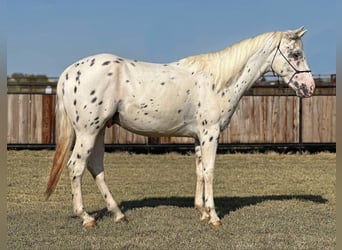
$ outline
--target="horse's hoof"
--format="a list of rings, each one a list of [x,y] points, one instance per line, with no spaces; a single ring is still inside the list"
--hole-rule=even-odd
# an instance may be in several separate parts
[[[94,228],[97,224],[95,220],[91,220],[91,221],[84,223],[83,226],[87,228]]]
[[[126,216],[123,217],[116,220],[115,219],[115,223],[120,223],[127,224],[128,222],[128,218],[127,220]]]
[[[204,223],[209,223],[210,219],[210,217],[208,216],[205,216],[201,217],[200,221]]]
[[[210,225],[214,227],[218,227],[222,226],[222,222],[219,220],[217,221],[210,222]]]

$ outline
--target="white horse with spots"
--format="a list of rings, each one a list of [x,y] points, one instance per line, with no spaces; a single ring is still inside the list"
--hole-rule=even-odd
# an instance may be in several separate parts
[[[294,31],[274,32],[262,34],[240,42],[217,52],[188,57],[168,64],[156,64],[126,59],[110,54],[99,54],[81,60],[67,68],[60,77],[57,88],[57,110],[59,121],[59,137],[46,193],[47,198],[52,194],[59,180],[63,167],[67,164],[70,174],[74,212],[82,219],[84,226],[91,227],[96,224],[95,219],[86,212],[83,206],[81,187],[81,181],[85,168],[91,172],[101,193],[105,200],[109,211],[112,211],[116,222],[125,220],[125,216],[120,210],[105,181],[103,161],[104,153],[104,136],[105,128],[115,123],[134,133],[151,136],[186,136],[195,138],[196,166],[197,182],[195,198],[195,207],[201,212],[201,221],[206,221],[215,226],[222,225],[215,209],[213,194],[213,185],[215,158],[220,132],[226,128],[242,96],[264,73],[272,71],[279,75],[296,93],[300,97],[310,97],[314,94],[315,85],[306,61],[301,40],[305,31],[302,27]],[[76,140],[70,159],[66,162],[67,156],[75,136]]]

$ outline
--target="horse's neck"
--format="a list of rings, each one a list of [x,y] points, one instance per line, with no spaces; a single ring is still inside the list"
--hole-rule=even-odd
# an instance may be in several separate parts
[[[251,50],[249,54],[246,52],[245,60],[241,60],[236,62],[235,68],[234,75],[227,75],[229,71],[229,64],[226,69],[222,68],[222,75],[220,80],[222,88],[232,87],[234,86],[238,88],[243,92],[253,85],[253,83],[257,80],[271,68],[271,59],[275,49],[274,42],[270,39],[264,43],[264,45],[255,50]],[[226,55],[222,54],[221,58],[228,58],[225,60],[229,60],[229,54]]]
[[[176,64],[179,65],[184,66],[194,72],[204,72],[212,76],[216,89],[221,90],[232,86],[233,85],[240,84],[238,80],[242,80],[248,83],[246,87],[249,87],[262,75],[270,68],[271,61],[270,56],[276,47],[277,42],[281,37],[279,32],[274,32],[272,33],[267,33],[248,39],[242,41],[217,52],[193,56],[181,60]]]

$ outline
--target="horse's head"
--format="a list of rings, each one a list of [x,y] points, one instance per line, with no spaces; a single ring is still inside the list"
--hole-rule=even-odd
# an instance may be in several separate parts
[[[315,88],[315,84],[312,75],[305,58],[301,37],[303,36],[306,31],[303,26],[299,29],[292,31],[287,31],[279,43],[275,51],[272,61],[271,67],[273,71],[283,78],[283,79],[290,87],[296,91],[296,95],[300,97],[309,97],[313,95]]]

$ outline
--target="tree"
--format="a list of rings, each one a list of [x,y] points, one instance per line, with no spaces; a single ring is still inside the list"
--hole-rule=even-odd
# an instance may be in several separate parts
[[[36,74],[31,74],[17,73],[13,73],[11,76],[11,78],[15,79],[15,81],[20,82],[28,82],[33,83],[42,82],[46,82],[48,81],[48,77],[46,75],[40,74],[34,75]]]

